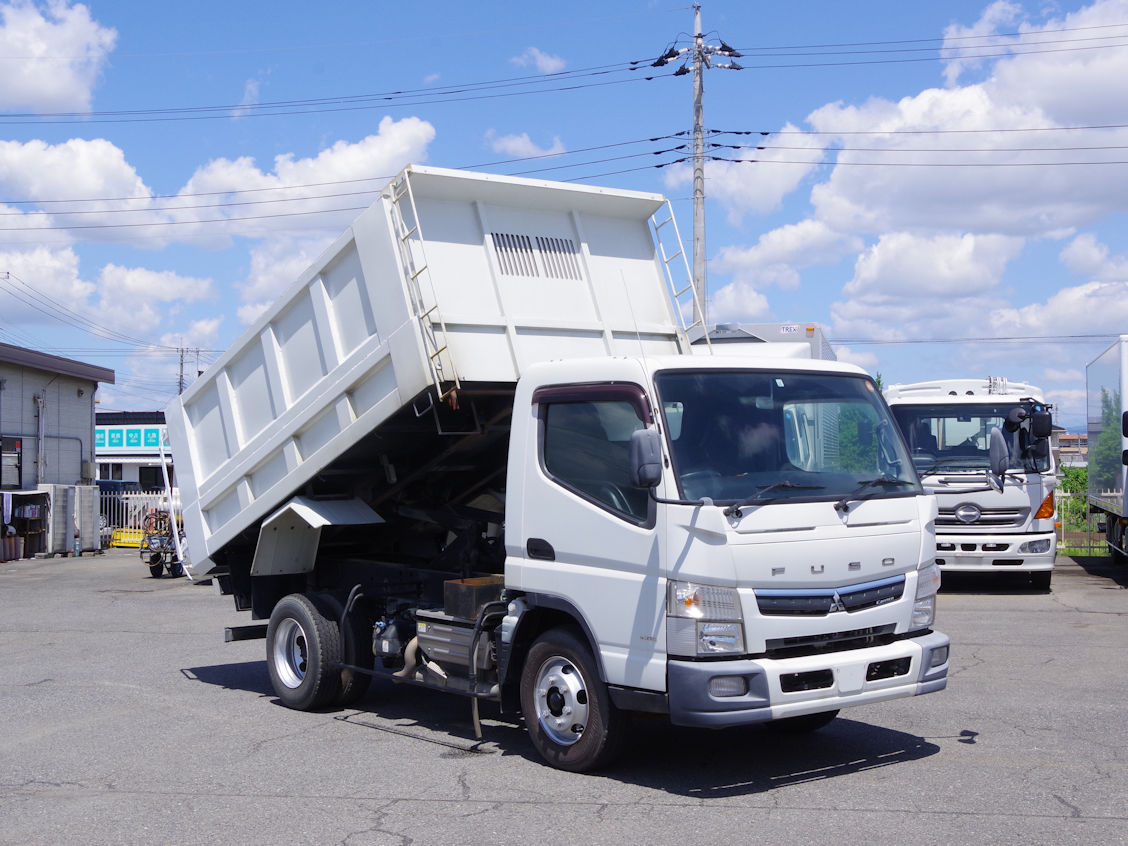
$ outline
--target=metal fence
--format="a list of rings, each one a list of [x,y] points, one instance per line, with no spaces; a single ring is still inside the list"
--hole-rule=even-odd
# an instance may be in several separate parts
[[[103,546],[109,546],[117,540],[125,539],[130,542],[121,545],[136,546],[146,525],[146,517],[170,512],[178,526],[182,523],[179,490],[173,487],[171,499],[164,489],[145,491],[101,491],[99,497],[99,523],[101,530]]]
[[[1100,516],[1089,513],[1087,493],[1064,493],[1059,490],[1055,492],[1059,526],[1057,531],[1059,551],[1068,550],[1076,554],[1093,555],[1102,555],[1107,553],[1104,533],[1099,529]]]

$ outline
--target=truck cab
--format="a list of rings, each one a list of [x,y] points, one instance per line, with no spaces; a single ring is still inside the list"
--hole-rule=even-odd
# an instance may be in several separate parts
[[[938,497],[937,563],[941,570],[971,572],[1019,571],[1029,573],[1034,588],[1049,590],[1056,553],[1055,470],[1049,439],[1052,422],[1050,409],[1038,387],[995,377],[987,380],[951,380],[892,386],[884,392],[926,488]],[[992,465],[992,444],[997,464]]]

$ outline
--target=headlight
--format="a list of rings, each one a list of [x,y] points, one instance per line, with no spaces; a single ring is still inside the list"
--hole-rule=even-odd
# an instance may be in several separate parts
[[[930,627],[935,620],[936,594],[940,586],[941,576],[939,568],[933,562],[928,568],[919,571],[916,594],[911,617],[911,626],[914,629]]]
[[[1019,546],[1018,553],[1037,554],[1048,552],[1050,550],[1052,541],[1048,538],[1028,542]]]
[[[914,603],[911,620],[911,626],[915,629],[929,627],[933,623],[935,616],[935,608],[936,598],[934,594],[925,598],[916,600]]]
[[[927,568],[919,571],[915,598],[919,599],[929,596],[933,596],[938,592],[941,582],[941,575],[939,567],[934,562]]]
[[[700,585],[684,582],[669,581],[668,585],[667,604],[667,652],[672,655],[693,656],[740,654],[745,651],[741,610],[739,596],[735,589]]]

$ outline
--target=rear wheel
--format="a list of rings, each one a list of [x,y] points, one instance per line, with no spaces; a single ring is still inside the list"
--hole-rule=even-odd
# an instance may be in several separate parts
[[[570,628],[557,628],[544,633],[531,647],[522,672],[520,694],[522,711],[531,740],[538,753],[552,766],[565,770],[579,772],[592,770],[610,763],[621,750],[624,731],[624,717],[612,703],[606,686],[599,677],[591,651],[578,634]]]
[[[329,704],[340,691],[340,670],[335,666],[341,659],[341,637],[336,621],[328,618],[308,596],[291,593],[276,604],[268,623],[266,643],[268,669],[275,692],[284,706],[300,710],[313,710]]]
[[[774,730],[791,734],[802,734],[816,731],[824,727],[834,720],[840,711],[836,709],[834,710],[773,720],[769,724]]]
[[[374,667],[374,654],[372,648],[372,624],[355,607],[340,630],[342,663],[370,670]],[[339,689],[333,703],[343,707],[351,707],[362,699],[370,687],[371,674],[342,667],[340,672]],[[338,622],[344,609],[343,605],[332,594],[319,594],[317,600],[324,600],[323,607]]]

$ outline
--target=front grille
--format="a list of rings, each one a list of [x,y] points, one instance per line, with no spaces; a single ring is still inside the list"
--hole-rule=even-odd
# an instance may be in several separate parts
[[[799,657],[883,645],[894,642],[894,623],[882,626],[814,635],[770,639],[766,641],[766,657],[777,659]]]
[[[940,508],[936,523],[937,527],[976,528],[1022,527],[1026,523],[1030,508],[987,508],[983,509],[978,519],[971,523],[965,523],[956,518],[955,509],[947,508]]]
[[[902,575],[886,579],[838,588],[801,590],[757,590],[756,597],[759,612],[765,616],[824,616],[834,611],[854,612],[901,599],[906,578]]]

